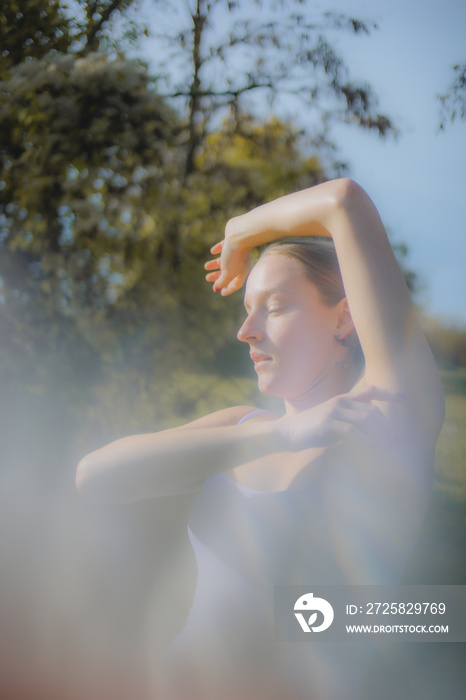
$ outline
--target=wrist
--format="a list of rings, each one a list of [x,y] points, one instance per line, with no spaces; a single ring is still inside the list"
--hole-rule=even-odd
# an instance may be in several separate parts
[[[244,244],[246,236],[246,229],[243,222],[245,215],[239,215],[234,217],[227,222],[225,229],[225,239],[229,245],[235,248],[240,248],[245,247]]]
[[[288,436],[281,418],[275,418],[275,419],[259,421],[251,421],[241,426],[244,431],[244,438],[251,440],[258,452],[263,455],[272,454],[289,451],[288,447],[289,443]]]
[[[289,428],[289,420],[287,416],[283,416],[273,421],[271,421],[264,423],[268,430],[268,438],[272,446],[273,444],[273,451],[277,453],[282,452],[289,452],[293,451],[291,436]]]
[[[237,250],[244,250],[250,252],[254,248],[282,236],[283,232],[274,231],[266,217],[264,217],[264,210],[267,205],[262,205],[245,213],[232,218],[227,223],[225,230],[225,238],[231,247]]]

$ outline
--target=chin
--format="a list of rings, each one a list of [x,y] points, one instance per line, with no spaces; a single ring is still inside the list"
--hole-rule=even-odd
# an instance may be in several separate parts
[[[315,375],[309,374],[310,375],[300,374],[298,377],[292,376],[285,377],[283,373],[279,374],[264,373],[258,375],[258,389],[262,394],[291,401],[301,398],[315,385],[316,379]]]
[[[262,394],[284,399],[290,399],[299,394],[302,393],[302,386],[299,391],[293,392],[289,384],[274,378],[262,376],[258,376],[258,389]]]

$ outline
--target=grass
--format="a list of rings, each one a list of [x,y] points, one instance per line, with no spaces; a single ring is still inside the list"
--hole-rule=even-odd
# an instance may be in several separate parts
[[[438,440],[436,452],[436,488],[443,496],[458,501],[466,502],[466,391],[465,394],[455,393],[446,395],[446,415],[445,422]]]
[[[434,489],[430,506],[420,538],[413,552],[406,574],[406,583],[458,584],[466,585],[466,390],[466,369],[456,370],[457,382],[453,371],[443,372],[442,377],[446,394],[446,418],[437,444],[436,455],[436,472]]]

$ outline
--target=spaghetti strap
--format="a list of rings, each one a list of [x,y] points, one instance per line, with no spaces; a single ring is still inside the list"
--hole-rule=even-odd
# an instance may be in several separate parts
[[[238,420],[236,424],[239,425],[253,418],[262,413],[268,413],[270,412],[264,409],[255,409]]]

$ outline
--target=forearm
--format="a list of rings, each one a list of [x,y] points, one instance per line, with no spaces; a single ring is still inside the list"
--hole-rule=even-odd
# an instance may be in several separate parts
[[[132,436],[118,440],[86,456],[78,465],[76,484],[79,491],[92,500],[107,502],[129,502],[154,497],[186,492],[190,487],[215,473],[230,469],[271,453],[281,451],[281,439],[274,428],[273,422],[252,422],[241,425],[202,429],[173,429],[157,433]]]
[[[345,188],[345,180],[333,180],[295,193],[289,194],[260,206],[244,214],[230,220],[227,225],[226,236],[235,246],[251,248],[285,237],[320,235],[327,236],[334,235],[331,230],[334,214],[341,207]]]

